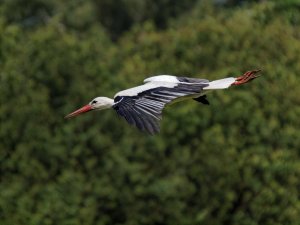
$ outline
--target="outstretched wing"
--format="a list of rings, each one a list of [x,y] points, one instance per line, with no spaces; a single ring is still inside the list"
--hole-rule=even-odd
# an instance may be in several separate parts
[[[135,88],[126,90],[121,92],[115,96],[113,107],[119,115],[125,118],[129,124],[136,126],[137,128],[150,134],[158,133],[160,129],[159,122],[162,117],[162,111],[166,104],[170,103],[176,99],[191,95],[192,96],[201,93],[204,87],[208,87],[208,80],[200,79],[179,77],[172,77],[172,83],[165,82],[159,82],[156,76],[154,80],[148,79],[146,84]],[[174,78],[178,81],[174,83]]]

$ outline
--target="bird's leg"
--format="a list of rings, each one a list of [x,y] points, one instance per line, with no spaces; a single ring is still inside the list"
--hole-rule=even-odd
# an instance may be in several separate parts
[[[260,76],[256,74],[262,70],[252,70],[254,71],[249,71],[245,73],[241,76],[236,78],[236,81],[231,85],[239,85],[244,84],[251,81],[252,80]]]

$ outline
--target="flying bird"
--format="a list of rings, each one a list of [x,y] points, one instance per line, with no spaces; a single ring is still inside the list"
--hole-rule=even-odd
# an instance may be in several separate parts
[[[206,79],[183,77],[168,75],[160,75],[151,77],[144,80],[144,84],[139,86],[124,90],[117,93],[113,99],[106,97],[97,97],[88,104],[77,110],[67,115],[65,118],[70,118],[89,111],[113,108],[119,116],[124,117],[129,124],[136,126],[140,130],[152,134],[158,133],[160,130],[160,125],[159,123],[162,118],[162,112],[165,106],[171,103],[188,99],[193,99],[204,104],[209,104],[205,94],[210,90],[225,89],[234,86],[244,84],[260,76],[257,74],[261,70],[253,70],[245,73],[241,76],[236,78],[232,77],[211,81]]]

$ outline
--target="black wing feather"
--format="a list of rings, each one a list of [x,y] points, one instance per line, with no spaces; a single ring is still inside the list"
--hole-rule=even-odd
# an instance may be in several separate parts
[[[190,95],[201,93],[204,87],[208,86],[208,80],[185,78],[181,78],[182,82],[193,81],[199,81],[196,83],[180,83],[175,87],[172,88],[168,87],[159,87],[147,90],[140,93],[136,96],[116,96],[114,100],[115,102],[113,107],[119,115],[125,118],[128,123],[137,127],[137,128],[150,134],[154,134],[159,132],[160,128],[159,123],[162,117],[162,111],[166,104],[167,104],[178,98]]]

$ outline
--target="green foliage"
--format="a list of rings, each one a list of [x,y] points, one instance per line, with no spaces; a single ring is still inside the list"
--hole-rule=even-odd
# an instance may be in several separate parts
[[[278,14],[280,2],[255,3],[246,7],[222,8],[201,2],[184,17],[173,19],[173,12],[178,16],[181,6],[186,10],[193,1],[183,1],[171,7],[168,0],[156,4],[149,1],[120,1],[126,9],[120,10],[116,2],[102,1],[78,1],[64,3],[57,1],[32,1],[28,6],[29,11],[21,6],[18,1],[5,1],[0,7],[0,171],[1,175],[0,192],[0,225],[16,224],[60,224],[64,225],[89,224],[210,224],[265,225],[297,224],[300,220],[300,142],[299,138],[300,94],[299,88],[300,58],[299,25],[296,19],[299,8],[292,2]],[[249,69],[263,68],[262,77],[247,85],[208,94],[209,107],[190,101],[175,104],[165,109],[161,134],[151,137],[139,132],[116,115],[113,110],[87,114],[72,120],[64,120],[63,116],[97,96],[112,96],[119,90],[140,84],[146,76],[158,74],[169,74],[216,79],[228,76],[238,76]],[[124,24],[103,28],[98,21],[109,18],[112,9],[120,11],[130,18],[130,26]],[[36,7],[49,12],[46,20],[37,18],[37,24],[29,29],[24,24],[24,18],[40,14]],[[118,42],[112,42],[109,37],[127,29],[133,25],[132,29],[120,37]],[[164,3],[167,8],[160,8],[165,18],[160,19],[151,7],[159,7]],[[104,13],[94,5],[112,7]],[[156,21],[164,21],[166,27],[162,30]],[[15,7],[17,14],[10,14]]]
[[[113,39],[117,39],[123,32],[129,29],[132,25],[139,24],[147,20],[150,20],[154,22],[158,28],[165,28],[170,19],[178,16],[183,13],[187,10],[192,8],[197,1],[198,0],[193,0],[177,1],[175,5],[173,0],[162,0],[158,1],[146,0],[141,1],[139,0],[92,0],[95,4],[99,11],[99,19],[104,26],[109,30],[111,35]]]

